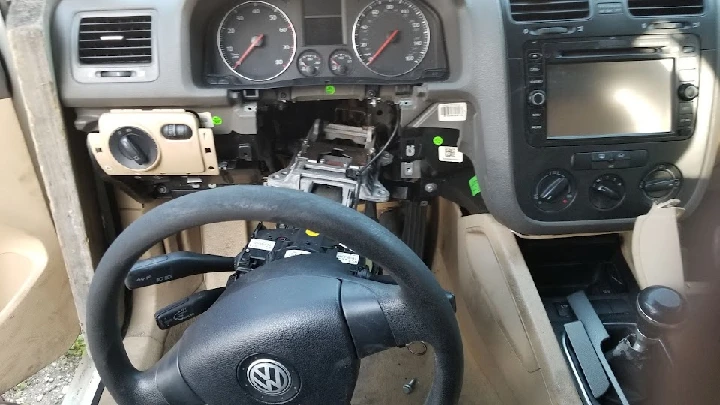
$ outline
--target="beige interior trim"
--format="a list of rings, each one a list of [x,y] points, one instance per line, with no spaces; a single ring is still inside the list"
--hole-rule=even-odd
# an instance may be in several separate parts
[[[109,175],[219,175],[219,170],[212,129],[201,128],[197,116],[184,110],[114,110],[109,113],[102,114],[99,119],[99,132],[89,134],[87,139],[88,147],[102,169]],[[109,142],[113,132],[122,127],[134,127],[144,130],[153,140],[157,146],[158,154],[156,159],[148,168],[140,170],[133,170],[123,165],[114,158],[110,150]],[[161,128],[168,124],[180,124],[187,125],[192,131],[192,137],[185,140],[172,140],[162,136]]]
[[[490,380],[504,403],[531,404],[579,404],[580,400],[569,371],[533,281],[513,233],[489,215],[477,215],[459,218],[459,213],[455,207],[448,207],[449,203],[444,203],[441,209],[440,224],[445,229],[457,232],[456,245],[449,236],[442,238],[440,248],[450,276],[450,287],[458,299],[458,316],[468,352],[484,370],[494,366],[497,370]],[[457,266],[448,258],[457,257]]]
[[[678,225],[678,220],[683,210],[677,207],[654,205],[648,214],[638,217],[633,231],[632,238],[625,238],[625,244],[631,243],[623,249],[632,253],[632,269],[640,289],[656,285],[661,285],[673,288],[684,294],[686,289]]]
[[[0,170],[4,175],[3,187],[5,198],[0,199],[0,349],[0,392],[4,392],[62,355],[77,337],[80,331],[61,251],[40,183],[37,179],[24,136],[20,128],[11,99],[2,99],[0,103],[0,121],[4,127],[0,134],[3,146],[0,150]]]
[[[202,283],[202,276],[194,276],[159,285],[143,288],[133,291],[133,310],[124,343],[133,364],[140,369],[147,369],[156,363],[162,356],[166,337],[168,332],[158,329],[154,319],[154,313],[160,309],[191,294],[199,289]],[[175,251],[199,249],[201,238],[199,234],[199,229],[191,229],[166,240],[150,249],[142,258],[147,258]],[[134,200],[120,191],[116,190],[118,205],[120,211],[123,228],[159,204],[143,204]]]
[[[22,1],[14,1],[6,20],[8,49],[5,58],[10,71],[21,72],[23,80],[19,80],[19,75],[11,75],[14,101],[26,132],[27,146],[39,172],[61,246],[66,270],[70,277],[76,309],[80,323],[84,325],[87,294],[94,269],[93,240],[89,235],[100,224],[91,222],[84,214],[87,207],[74,172],[75,167],[70,155],[70,143],[63,118],[63,114],[55,84],[54,72],[48,38],[48,21],[57,1]],[[44,189],[39,189],[37,196],[42,195]]]

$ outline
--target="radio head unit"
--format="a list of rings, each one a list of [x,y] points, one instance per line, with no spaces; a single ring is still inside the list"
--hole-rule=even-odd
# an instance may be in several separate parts
[[[699,91],[699,41],[694,35],[662,36],[648,36],[587,39],[572,41],[534,41],[527,44],[524,63],[526,84],[526,136],[532,146],[597,143],[599,138],[616,142],[626,142],[669,139],[686,139],[694,133],[697,95]]]

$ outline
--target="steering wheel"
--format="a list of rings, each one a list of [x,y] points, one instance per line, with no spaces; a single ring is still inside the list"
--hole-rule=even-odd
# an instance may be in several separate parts
[[[103,382],[119,405],[160,405],[349,404],[355,387],[361,358],[394,347],[400,347],[415,341],[423,341],[433,346],[435,355],[433,382],[425,404],[457,404],[463,380],[463,350],[457,321],[447,296],[423,261],[409,248],[384,227],[356,211],[324,198],[296,191],[257,186],[231,186],[194,193],[168,202],[152,210],[130,225],[111,245],[98,265],[89,293],[87,312],[87,334],[90,352]],[[397,284],[380,283],[351,276],[340,262],[330,255],[303,255],[275,261],[241,277],[229,286],[214,305],[190,326],[176,345],[151,370],[139,371],[132,366],[123,345],[117,310],[119,306],[124,279],[135,262],[153,245],[183,230],[201,225],[236,220],[253,220],[288,224],[322,233],[387,269]]]

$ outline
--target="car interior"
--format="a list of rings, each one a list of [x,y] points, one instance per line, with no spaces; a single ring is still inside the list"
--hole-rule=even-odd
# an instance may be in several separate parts
[[[89,343],[88,373],[76,377],[87,392],[70,393],[67,405],[444,404],[598,405],[715,404],[716,398],[688,400],[681,383],[671,378],[683,349],[675,337],[683,329],[692,307],[707,294],[720,260],[719,100],[718,3],[711,0],[18,0],[2,1],[0,110],[6,147],[0,150],[0,168],[8,174],[0,207],[0,362],[0,394],[51,362],[82,332]]]

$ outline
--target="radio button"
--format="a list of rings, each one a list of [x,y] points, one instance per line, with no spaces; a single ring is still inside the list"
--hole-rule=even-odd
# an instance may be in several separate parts
[[[546,94],[544,91],[540,90],[534,90],[529,94],[528,99],[529,104],[536,106],[541,106],[545,105],[546,101]]]
[[[621,151],[619,152],[614,152],[614,159],[618,161],[632,160],[629,152]]]
[[[613,152],[593,152],[592,155],[592,161],[595,162],[607,162],[612,161],[614,160],[614,156]]]
[[[528,74],[531,76],[543,76],[544,74],[543,68],[542,64],[530,64],[528,67]]]
[[[543,57],[542,53],[535,51],[529,51],[527,55],[528,60],[533,62],[537,62],[541,61]]]
[[[694,119],[693,115],[689,114],[687,115],[681,115],[678,121],[678,124],[680,128],[685,128],[690,127],[693,125]]]
[[[536,87],[543,87],[545,83],[545,82],[544,78],[540,77],[535,77],[537,78],[532,78],[528,81],[531,86]]]
[[[697,78],[697,70],[695,69],[683,69],[685,70],[680,70],[678,73],[679,78],[681,82],[692,82],[696,80]]]
[[[693,103],[689,102],[681,102],[683,103],[679,103],[679,107],[678,110],[679,114],[691,114],[694,112],[694,108]]]
[[[531,123],[536,124],[540,123],[540,124],[544,123],[545,119],[545,114],[543,110],[531,110],[528,115]]]

